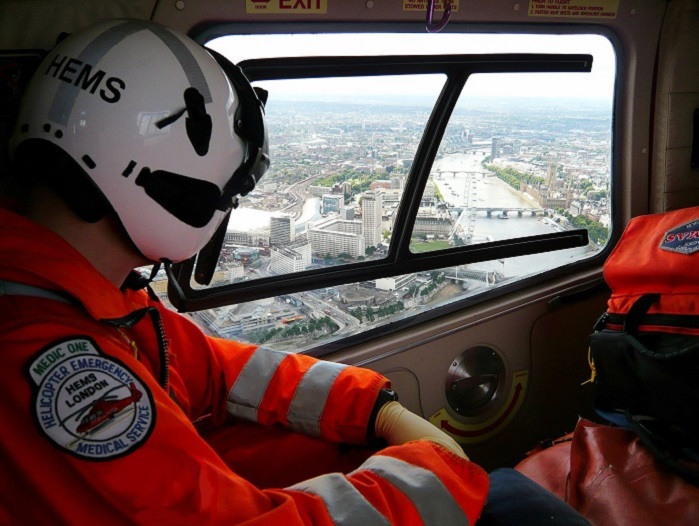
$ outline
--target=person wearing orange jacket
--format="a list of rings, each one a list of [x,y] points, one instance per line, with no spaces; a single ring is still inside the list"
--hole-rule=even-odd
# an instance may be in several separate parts
[[[132,269],[150,263],[170,264],[188,259],[204,248],[220,251],[221,233],[239,196],[250,191],[269,166],[262,91],[252,88],[238,68],[175,31],[146,21],[114,20],[91,26],[65,39],[46,56],[26,91],[10,146],[14,176],[27,194],[17,209],[0,208],[0,417],[5,425],[0,437],[0,524],[119,524],[450,525],[475,524],[488,491],[488,477],[449,436],[400,405],[385,378],[369,370],[206,336],[186,318],[165,308],[156,297],[137,285]],[[374,436],[389,444],[384,450],[362,449]]]

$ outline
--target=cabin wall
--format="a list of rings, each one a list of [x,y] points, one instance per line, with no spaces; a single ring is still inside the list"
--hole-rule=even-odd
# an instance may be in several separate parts
[[[662,30],[659,48],[653,136],[650,207],[652,212],[660,212],[699,205],[699,166],[692,167],[690,162],[693,136],[699,134],[699,127],[693,124],[695,112],[699,111],[699,0],[676,0],[669,3]]]
[[[63,32],[73,32],[101,20],[113,18],[126,18],[149,19],[157,2],[153,0],[91,0],[87,2],[79,0],[0,0],[0,49],[50,49],[55,45],[57,37]]]

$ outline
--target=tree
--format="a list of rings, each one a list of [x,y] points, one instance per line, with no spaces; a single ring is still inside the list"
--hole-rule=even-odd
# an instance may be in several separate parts
[[[587,229],[589,237],[596,244],[601,245],[607,241],[609,237],[609,230],[600,223],[583,216],[579,216],[573,217],[569,212],[565,211],[562,213],[574,227]]]
[[[536,187],[544,183],[545,179],[542,177],[532,175],[534,174],[520,172],[511,167],[503,168],[490,164],[484,164],[485,168],[495,173],[496,176],[504,181],[513,188],[519,190],[520,184],[523,182],[529,185]]]

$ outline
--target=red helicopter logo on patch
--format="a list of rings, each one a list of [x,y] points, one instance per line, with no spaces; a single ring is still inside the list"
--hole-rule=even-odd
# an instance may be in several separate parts
[[[34,418],[40,430],[55,444],[79,458],[90,460],[112,459],[128,454],[147,440],[155,425],[155,404],[147,385],[124,364],[116,358],[102,353],[94,341],[86,337],[57,340],[37,353],[28,365],[28,371],[34,390]]]
[[[141,400],[142,394],[136,387],[133,382],[129,384],[130,391],[130,395],[124,398],[111,400],[103,398],[100,399],[91,406],[89,413],[82,418],[76,430],[79,433],[87,433],[94,430],[108,420],[113,418],[119,413],[125,409]]]

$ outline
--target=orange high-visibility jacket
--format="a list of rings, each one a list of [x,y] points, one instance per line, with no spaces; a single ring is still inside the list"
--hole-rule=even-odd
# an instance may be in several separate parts
[[[487,475],[481,468],[426,440],[380,450],[349,474],[329,473],[280,489],[260,489],[234,472],[199,434],[192,423],[205,415],[217,426],[243,419],[277,430],[281,426],[330,442],[364,443],[371,410],[387,379],[371,371],[207,336],[185,317],[167,309],[143,291],[120,291],[58,235],[12,212],[0,209],[0,450],[0,524],[154,524],[411,525],[472,525],[479,515],[488,489]],[[252,452],[252,461],[265,465],[264,455]]]

